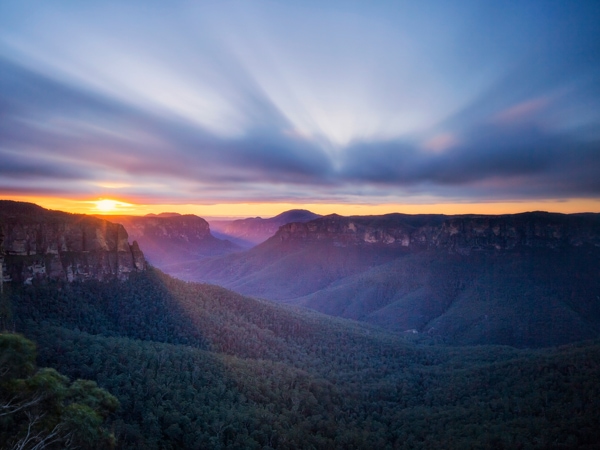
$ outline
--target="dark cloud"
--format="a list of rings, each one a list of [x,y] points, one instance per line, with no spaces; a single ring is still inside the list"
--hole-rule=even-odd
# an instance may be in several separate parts
[[[87,92],[4,60],[0,60],[0,93],[4,119],[0,125],[0,144],[2,148],[20,151],[21,162],[14,161],[0,169],[5,173],[13,171],[25,172],[31,167],[31,173],[75,177],[74,169],[62,166],[67,162],[95,172],[95,177],[102,178],[102,170],[112,170],[132,175],[156,175],[194,178],[201,176],[214,181],[251,180],[255,179],[294,182],[312,180],[329,172],[329,160],[322,150],[310,142],[285,135],[285,121],[272,105],[255,97],[247,100],[265,120],[263,129],[251,130],[241,137],[224,138],[183,120],[140,110],[116,101]],[[34,159],[36,153],[45,155],[47,164],[36,169]],[[89,172],[80,176],[91,176]]]
[[[34,156],[25,159],[21,156],[5,152],[0,149],[0,160],[2,163],[0,166],[0,176],[4,179],[16,179],[21,181],[46,178],[50,179],[71,180],[79,180],[84,179],[93,174],[87,173],[83,173],[75,167],[67,165],[53,164],[51,160],[49,165],[47,158],[42,156],[38,158]]]
[[[2,101],[2,112],[7,115],[19,117],[54,114],[61,115],[77,115],[83,117],[90,117],[89,113],[109,115],[119,115],[132,110],[119,103],[89,91],[58,80],[42,72],[30,69],[9,59],[0,56],[0,94]]]
[[[456,144],[441,152],[426,151],[414,144],[398,141],[356,144],[348,149],[340,172],[340,178],[357,182],[402,187],[414,185],[427,185],[431,192],[440,195],[461,193],[471,198],[543,198],[548,196],[557,198],[578,197],[591,197],[600,195],[600,184],[598,175],[600,171],[600,141],[582,141],[575,136],[546,131],[533,124],[480,126],[460,137]]]

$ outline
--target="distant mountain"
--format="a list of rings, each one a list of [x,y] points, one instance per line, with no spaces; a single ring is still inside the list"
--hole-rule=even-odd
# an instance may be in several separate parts
[[[157,214],[151,213],[148,214],[144,217],[172,217],[181,216],[181,214],[173,212],[164,212],[162,213]]]
[[[121,225],[90,216],[47,210],[34,204],[4,200],[0,200],[0,248],[1,282],[12,281],[30,283],[37,279],[54,279],[72,281],[91,279],[104,280],[114,278],[125,279],[133,272],[145,270],[145,259],[137,243],[129,244],[127,231]]]
[[[493,343],[520,346],[541,346],[559,344],[600,335],[600,215],[567,215],[536,212],[523,214],[496,216],[393,215],[357,217],[328,216],[306,223],[292,223],[281,227],[277,234],[264,243],[248,251],[199,263],[188,275],[190,279],[216,283],[244,294],[302,305],[329,314],[370,322],[397,332],[423,333],[461,344]]]
[[[186,262],[194,262],[199,259],[209,256],[222,255],[241,250],[241,248],[229,241],[216,238],[212,235],[208,222],[202,218],[194,215],[182,215],[175,213],[162,213],[158,215],[136,216],[111,216],[111,220],[123,224],[131,239],[136,240],[144,250],[146,257],[151,264],[167,272],[171,265]]]
[[[272,218],[264,219],[259,217],[242,219],[230,221],[211,221],[211,225],[213,232],[217,237],[230,240],[235,243],[245,248],[249,248],[265,241],[276,233],[279,228],[283,225],[294,222],[307,222],[322,216],[306,210],[296,209],[284,212]]]

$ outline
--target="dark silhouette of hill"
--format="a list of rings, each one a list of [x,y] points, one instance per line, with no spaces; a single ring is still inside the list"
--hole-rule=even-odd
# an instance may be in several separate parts
[[[158,214],[150,213],[145,215],[145,217],[163,217],[161,218],[168,217],[174,217],[181,216],[181,214],[174,212],[163,212]]]
[[[597,214],[567,215],[535,212],[515,215],[491,216],[390,215],[367,217],[328,216],[306,223],[294,223],[283,226],[273,238],[248,251],[199,263],[188,276],[192,279],[216,283],[244,294],[302,305],[328,314],[370,322],[397,332],[427,333],[457,344],[475,344],[490,343],[520,346],[548,346],[597,336],[600,332],[600,285],[597,274],[600,267],[600,228]]]
[[[298,209],[283,212],[275,217],[264,219],[260,217],[241,219],[230,221],[211,221],[211,225],[214,235],[222,239],[227,239],[239,245],[244,248],[250,248],[265,241],[276,233],[280,226],[294,222],[307,222],[321,216],[306,210]]]

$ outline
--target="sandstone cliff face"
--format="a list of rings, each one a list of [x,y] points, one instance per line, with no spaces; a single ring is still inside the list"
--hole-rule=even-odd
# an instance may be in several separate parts
[[[29,283],[36,279],[57,279],[70,281],[92,279],[104,280],[113,278],[126,279],[131,272],[145,270],[145,258],[136,242],[129,246],[127,233],[122,225],[89,216],[70,214],[46,210],[33,204],[5,201],[0,201],[0,252],[3,258],[4,280]]]
[[[520,247],[533,247],[554,248],[585,245],[600,246],[600,215],[570,215],[543,213],[524,213],[524,214],[493,216],[407,216],[399,214],[369,217],[344,217],[332,215],[306,223],[293,223],[282,226],[273,239],[281,241],[328,241],[337,246],[362,245],[374,245],[390,247],[404,247],[408,249],[427,249],[438,248],[457,253],[465,254],[480,250],[508,250]]]
[[[169,267],[183,261],[192,261],[209,256],[215,256],[230,253],[240,249],[228,241],[217,239],[212,235],[208,222],[200,217],[193,215],[168,214],[157,216],[111,216],[109,220],[123,225],[127,231],[129,238],[139,242],[149,263],[169,273]]]
[[[195,215],[174,215],[169,217],[149,216],[111,216],[111,221],[124,225],[131,239],[138,240],[145,237],[151,237],[157,239],[170,239],[177,238],[189,242],[206,240],[212,237],[210,231],[209,225],[207,221]]]

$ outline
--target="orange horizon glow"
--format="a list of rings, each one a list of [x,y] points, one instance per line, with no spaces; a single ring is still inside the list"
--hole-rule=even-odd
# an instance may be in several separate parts
[[[460,214],[510,214],[531,211],[543,211],[563,213],[600,212],[600,199],[572,199],[560,201],[554,200],[539,201],[471,203],[439,203],[403,204],[397,203],[375,204],[311,203],[294,203],[290,202],[272,203],[226,203],[206,205],[202,204],[142,204],[115,198],[77,199],[69,199],[52,197],[10,196],[3,199],[34,203],[45,208],[73,213],[110,216],[115,215],[136,215],[141,216],[152,213],[173,212],[184,214],[193,214],[203,217],[220,218],[271,217],[291,209],[306,209],[318,214],[325,215],[336,213],[343,216],[360,215],[378,215],[391,213],[422,214],[445,214],[449,215]]]

